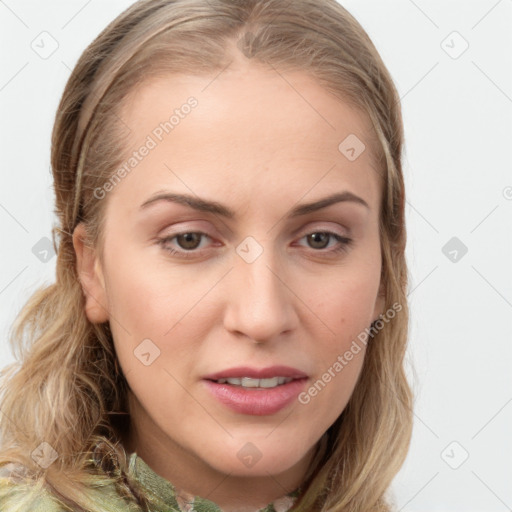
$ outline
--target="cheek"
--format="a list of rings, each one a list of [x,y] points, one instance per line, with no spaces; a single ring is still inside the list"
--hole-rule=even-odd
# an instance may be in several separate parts
[[[316,287],[309,283],[308,302],[317,319],[322,321],[314,323],[317,327],[313,334],[315,345],[313,356],[315,360],[317,371],[301,402],[306,405],[310,402],[312,407],[326,411],[326,422],[333,421],[339,415],[351,396],[363,364],[366,350],[365,335],[373,320],[374,308],[379,286],[380,266],[361,265],[357,270],[353,267],[340,270],[338,277],[327,281],[318,281]]]
[[[349,383],[356,380],[363,362],[366,347],[362,335],[371,323],[375,297],[373,287],[362,289],[360,285],[349,286],[346,282],[346,287],[328,289],[323,297],[322,305],[319,310],[325,323],[329,328],[328,335],[321,337],[316,337],[318,366],[322,374],[326,373],[324,381],[335,381],[346,390]],[[336,379],[333,378],[333,371],[336,375]]]
[[[329,329],[316,330],[314,350],[311,354],[315,362],[316,373],[310,380],[307,388],[299,397],[299,402],[309,414],[319,418],[322,428],[327,429],[343,411],[351,397],[361,372],[366,352],[365,331],[370,327],[377,289],[373,281],[347,280],[342,283],[331,284],[324,287],[315,310],[322,321]]]
[[[204,312],[197,300],[204,294],[204,288],[198,280],[191,280],[189,274],[183,272],[179,273],[157,262],[149,266],[142,256],[135,252],[131,255],[124,253],[122,258],[113,258],[105,262],[107,291],[109,305],[110,323],[115,345],[121,364],[127,373],[131,369],[139,367],[140,363],[135,356],[146,347],[152,355],[158,353],[159,363],[164,363],[172,359],[187,362],[197,347],[195,341],[201,338],[202,323],[197,321],[197,316]],[[110,254],[117,254],[111,250]]]
[[[185,316],[188,311],[203,291],[200,280],[190,279],[190,274],[177,267],[168,265],[164,258],[148,257],[147,253],[157,251],[157,247],[149,249],[125,251],[121,257],[112,257],[106,262],[107,272],[107,292],[109,303],[109,310],[116,320],[125,324],[128,330],[144,334],[145,329],[153,333],[158,332],[160,337],[171,328],[177,320]],[[110,254],[116,255],[115,246],[111,246]]]
[[[326,280],[318,280],[316,284],[310,283],[302,288],[302,295],[308,298],[307,302],[312,305],[312,309],[328,328],[331,336],[339,340],[346,340],[356,336],[372,323],[379,285],[380,268],[362,266],[358,269],[350,268],[342,270],[337,274]]]

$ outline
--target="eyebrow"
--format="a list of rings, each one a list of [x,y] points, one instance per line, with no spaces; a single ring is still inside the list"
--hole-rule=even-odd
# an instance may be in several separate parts
[[[140,209],[143,210],[160,201],[164,201],[181,204],[202,212],[212,213],[230,219],[237,217],[233,210],[217,202],[205,200],[196,196],[166,192],[165,191],[156,193],[141,205]],[[295,207],[289,212],[288,216],[292,218],[305,215],[319,210],[340,202],[351,202],[362,205],[369,209],[369,205],[365,200],[349,191],[342,191],[344,192],[335,193],[326,197],[310,203],[306,203]]]

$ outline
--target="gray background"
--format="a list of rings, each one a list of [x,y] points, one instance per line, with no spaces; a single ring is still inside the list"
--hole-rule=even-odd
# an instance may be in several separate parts
[[[415,424],[410,454],[392,486],[398,510],[410,512],[499,512],[512,509],[512,407],[510,323],[512,312],[512,142],[512,0],[451,1],[401,0],[351,0],[342,3],[363,25],[379,50],[396,83],[402,99],[406,136],[404,167],[408,193],[407,210],[411,316],[408,370],[416,395]],[[49,163],[50,134],[57,104],[72,67],[88,43],[132,1],[78,0],[4,0],[0,2],[0,226],[2,241],[0,268],[0,367],[13,361],[7,342],[8,328],[16,313],[38,284],[54,281],[55,256],[46,250],[54,217]]]

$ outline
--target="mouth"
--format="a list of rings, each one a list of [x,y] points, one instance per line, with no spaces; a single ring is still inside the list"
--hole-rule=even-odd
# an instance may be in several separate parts
[[[225,378],[214,380],[212,381],[221,384],[227,384],[244,388],[252,389],[256,388],[267,389],[271,389],[295,380],[290,377],[278,376],[270,378],[262,378],[260,379],[248,377],[234,378]]]
[[[260,416],[274,414],[290,405],[304,388],[308,378],[305,373],[293,368],[281,366],[276,366],[269,368],[262,369],[248,368],[235,368],[207,376],[203,379],[211,395],[228,408],[240,414],[256,415]]]

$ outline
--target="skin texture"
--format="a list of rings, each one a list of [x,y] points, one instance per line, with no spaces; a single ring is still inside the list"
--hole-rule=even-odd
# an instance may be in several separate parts
[[[132,130],[126,145],[127,160],[156,128],[193,95],[199,102],[102,201],[107,201],[103,253],[82,244],[83,224],[73,233],[79,271],[86,298],[86,312],[90,322],[110,322],[120,366],[130,385],[131,426],[124,442],[129,451],[135,451],[159,474],[180,488],[218,503],[225,511],[259,508],[301,485],[318,440],[346,407],[360,373],[365,352],[364,347],[307,405],[295,401],[276,414],[259,416],[236,413],[212,397],[202,379],[205,375],[239,365],[260,368],[281,364],[294,367],[308,374],[307,390],[349,348],[353,340],[383,312],[383,299],[379,293],[381,264],[379,233],[380,186],[369,147],[354,161],[349,161],[337,148],[350,133],[368,142],[368,120],[323,89],[314,79],[301,72],[287,72],[286,80],[272,69],[244,61],[212,77],[173,75],[148,81],[135,90],[123,105],[121,118]],[[236,212],[232,220],[162,200],[141,211],[140,205],[158,191],[196,195],[223,204]],[[369,207],[348,200],[296,218],[286,216],[292,208],[346,190],[364,199]],[[235,250],[247,236],[253,237],[264,251],[253,263],[247,263]],[[144,339],[150,339],[161,354],[147,367],[133,354]],[[249,468],[236,455],[249,442],[256,446],[262,458]],[[336,253],[331,250],[343,246],[333,237],[315,239],[306,235],[328,231],[350,238],[353,243]],[[162,245],[157,240],[183,233],[206,232],[207,236],[195,239],[175,238]],[[183,253],[192,246],[190,259],[169,253],[170,248]]]

